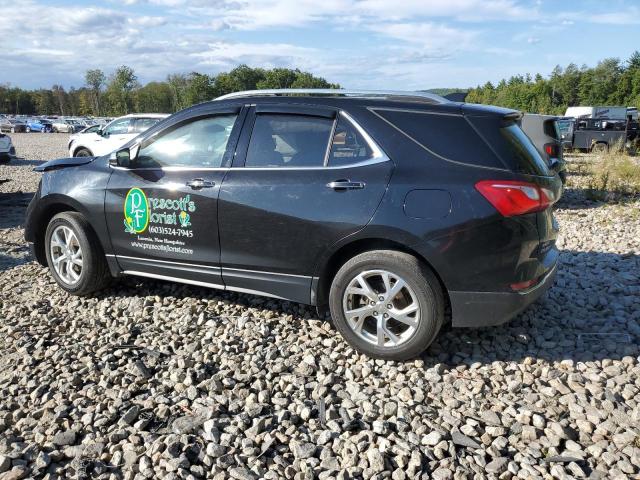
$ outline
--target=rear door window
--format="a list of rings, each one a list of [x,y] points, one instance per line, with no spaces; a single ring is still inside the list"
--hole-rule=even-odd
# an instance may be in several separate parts
[[[328,163],[329,166],[340,166],[356,164],[370,159],[374,157],[374,153],[365,139],[355,127],[340,115],[336,126],[332,141],[332,145],[329,156]]]
[[[250,167],[274,168],[291,167],[296,168],[323,167],[333,126],[333,119],[320,117],[290,114],[280,114],[258,113],[256,118],[249,144],[245,166]]]

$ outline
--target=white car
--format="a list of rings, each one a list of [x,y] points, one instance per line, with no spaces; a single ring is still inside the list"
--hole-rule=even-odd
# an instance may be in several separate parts
[[[0,163],[8,163],[15,155],[15,149],[12,143],[11,137],[7,135],[0,133]]]
[[[117,118],[102,128],[88,133],[81,133],[71,136],[69,144],[69,155],[72,157],[91,156],[101,156],[110,153],[124,145],[130,140],[165,118],[169,116],[168,114],[132,114]]]

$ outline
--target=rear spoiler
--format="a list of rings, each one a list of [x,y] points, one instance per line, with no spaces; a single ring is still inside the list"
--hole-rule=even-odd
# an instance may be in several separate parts
[[[505,114],[502,118],[502,126],[509,126],[520,121],[523,117],[523,113],[519,111],[515,111]]]

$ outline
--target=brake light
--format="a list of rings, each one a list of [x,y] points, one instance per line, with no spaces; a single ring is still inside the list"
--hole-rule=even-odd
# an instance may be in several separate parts
[[[557,157],[557,145],[552,143],[549,143],[544,145],[544,149],[546,153],[549,157]]]
[[[549,190],[532,183],[517,181],[484,180],[476,183],[475,187],[503,216],[508,217],[546,210],[553,202],[553,193]]]

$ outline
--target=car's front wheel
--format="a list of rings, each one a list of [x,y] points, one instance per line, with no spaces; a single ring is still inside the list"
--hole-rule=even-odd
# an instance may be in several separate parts
[[[49,223],[45,235],[45,243],[47,260],[51,273],[58,284],[67,292],[78,295],[90,294],[107,286],[111,278],[103,251],[95,234],[84,218],[76,212],[63,212],[53,217]]]
[[[343,336],[355,349],[372,357],[393,360],[404,360],[417,356],[427,348],[435,338],[443,322],[444,314],[444,301],[442,289],[435,275],[414,256],[401,252],[389,250],[378,250],[363,253],[346,262],[337,273],[331,285],[329,302],[332,317],[337,328]]]
[[[79,148],[74,152],[74,156],[77,157],[88,157],[92,156],[92,154],[88,149],[84,148]]]

